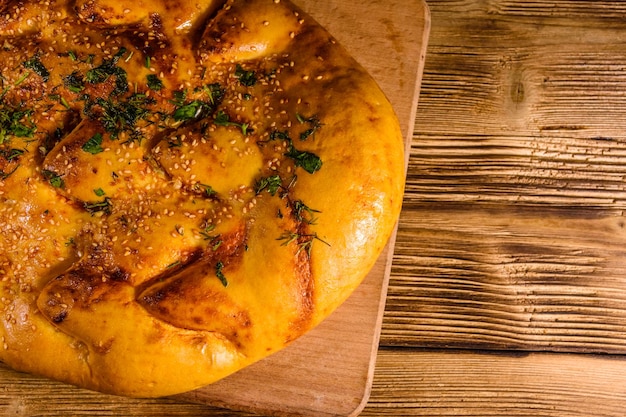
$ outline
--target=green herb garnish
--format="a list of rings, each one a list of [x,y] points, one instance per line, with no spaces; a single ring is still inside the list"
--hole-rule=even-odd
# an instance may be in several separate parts
[[[160,91],[163,87],[163,83],[161,79],[159,79],[157,75],[153,74],[148,74],[146,78],[147,78],[147,85],[150,90],[156,91]]]
[[[208,224],[200,231],[200,235],[202,236],[204,240],[212,240],[216,238],[217,237],[216,235],[212,235],[211,232],[216,229],[215,228],[216,226],[212,224]]]
[[[306,171],[312,174],[320,169],[323,163],[320,157],[311,152],[297,150],[293,144],[293,140],[289,136],[288,132],[272,131],[270,134],[270,141],[275,140],[281,140],[287,142],[288,151],[284,155],[293,159],[295,163],[296,167],[302,167]]]
[[[198,118],[203,112],[207,105],[203,101],[197,100],[193,101],[185,104],[176,109],[173,115],[174,121],[185,121]]]
[[[314,217],[314,213],[320,213],[320,211],[313,209],[309,207],[300,200],[295,200],[292,205],[296,219],[296,220],[300,222],[304,222],[311,225],[315,224],[317,219]]]
[[[279,175],[272,175],[274,176],[265,177],[258,180],[255,184],[255,193],[258,194],[262,192],[263,190],[267,190],[273,197],[282,185],[282,181]]]
[[[281,132],[283,131],[272,131],[270,134],[270,140],[282,140],[291,143],[291,139],[287,131]]]
[[[64,97],[59,97],[59,101],[66,109],[70,109],[71,107],[67,101]]]
[[[101,145],[102,145],[103,137],[101,133],[96,133],[86,142],[82,145],[81,149],[84,151],[93,155],[103,152],[104,150]]]
[[[211,197],[215,195],[216,191],[209,185],[200,183],[196,183],[194,186],[194,189],[199,190],[201,190],[207,197]]]
[[[127,72],[116,64],[122,56],[126,53],[126,49],[122,47],[112,58],[104,60],[100,66],[90,69],[85,76],[86,81],[92,84],[97,84],[105,82],[110,76],[116,76],[115,87],[111,94],[112,95],[119,95],[128,91]]]
[[[313,153],[306,151],[300,151],[296,149],[292,144],[288,151],[285,155],[293,159],[297,167],[302,167],[306,171],[311,174],[319,170],[322,166],[322,162],[321,158]]]
[[[302,250],[306,250],[307,254],[310,255],[312,245],[315,240],[319,241],[329,246],[331,245],[320,238],[316,233],[310,234],[304,234],[298,233],[291,231],[286,231],[276,240],[280,240],[284,241],[280,246],[286,246],[290,244],[290,243],[294,243],[298,245],[298,249],[296,253],[298,253]]]
[[[241,129],[243,136],[253,131],[249,128],[249,124],[245,123],[239,123],[230,121],[229,115],[220,109],[214,117],[214,123],[219,126],[234,126]]]
[[[203,92],[208,96],[207,100],[197,99],[187,102],[187,92],[184,90],[179,90],[174,92],[172,103],[176,105],[177,107],[172,116],[176,122],[182,122],[195,119],[199,119],[213,113],[224,97],[225,92],[218,83],[212,83],[193,91],[198,92]]]
[[[112,206],[112,202],[111,202],[110,198],[106,197],[102,201],[92,202],[85,202],[83,205],[84,209],[88,211],[89,213],[94,214],[100,212],[107,214],[110,214]]]
[[[310,128],[309,128],[300,134],[300,140],[304,141],[310,137],[318,130],[323,126],[316,116],[309,117],[305,117],[299,114],[296,114],[297,121],[302,124],[306,123],[310,125]]]
[[[0,150],[0,156],[5,157],[3,158],[10,162],[14,160],[17,160],[21,155],[25,153],[25,150],[21,149],[11,148],[13,149],[5,150]]]
[[[203,240],[207,240],[212,246],[212,250],[215,251],[222,245],[223,241],[220,234],[215,235],[211,233],[215,230],[215,225],[209,224],[204,227],[204,229],[200,231],[200,234],[203,238]]]
[[[166,269],[169,269],[182,265],[182,262],[179,260],[176,261],[171,263],[166,266]]]
[[[64,182],[62,178],[56,173],[52,171],[43,169],[45,170],[42,170],[42,174],[47,181],[55,188],[63,188],[64,186]]]
[[[240,64],[237,64],[236,69],[234,74],[236,78],[238,78],[240,83],[244,86],[250,87],[255,85],[257,81],[256,76],[254,71],[250,71],[244,70]]]
[[[35,131],[37,129],[30,119],[33,111],[29,109],[14,108],[6,106],[0,106],[0,144],[4,143],[10,136],[21,137],[31,137]]]
[[[179,106],[184,106],[187,95],[187,91],[185,90],[177,90],[173,92],[173,98],[171,101],[174,105]]]
[[[203,91],[208,94],[208,99],[211,104],[215,106],[221,102],[225,94],[224,90],[219,83],[212,83],[204,86]]]
[[[224,264],[220,261],[216,263],[215,271],[216,275],[224,287],[228,287],[228,282],[226,278],[223,273]]]
[[[31,58],[23,63],[24,68],[33,70],[37,74],[42,77],[43,81],[48,81],[50,74],[41,61],[38,55],[36,55]]]
[[[77,93],[81,92],[84,88],[84,80],[82,75],[78,71],[74,71],[69,75],[64,78],[64,85],[72,92]]]
[[[142,93],[135,93],[125,100],[115,101],[100,98],[96,100],[96,104],[102,109],[101,113],[94,112],[92,115],[99,118],[103,125],[106,131],[110,134],[112,139],[117,139],[120,133],[124,131],[130,132],[133,139],[141,139],[141,134],[136,129],[136,124],[139,120],[147,118],[150,113],[148,107],[156,101]]]

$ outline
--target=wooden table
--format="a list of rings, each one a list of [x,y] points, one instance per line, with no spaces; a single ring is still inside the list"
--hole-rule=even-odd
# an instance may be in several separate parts
[[[432,26],[409,162],[405,203],[399,226],[371,395],[362,415],[515,416],[624,416],[626,410],[626,144],[626,3],[621,1],[583,2],[579,1],[429,0]],[[74,392],[33,377],[25,377],[22,398],[5,393],[2,415],[12,415],[87,416],[221,416],[246,414],[171,399],[131,400],[84,394],[77,400]]]

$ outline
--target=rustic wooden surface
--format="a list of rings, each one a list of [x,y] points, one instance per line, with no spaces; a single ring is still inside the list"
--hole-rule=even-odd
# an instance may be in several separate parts
[[[626,116],[626,1],[581,1],[429,0],[432,26],[409,165],[404,211],[401,217],[371,397],[362,416],[624,416],[626,401]],[[36,394],[31,403],[39,402],[38,415],[236,416],[247,415],[168,400],[136,401],[70,394],[63,387],[25,376],[23,388]],[[26,400],[8,395],[14,402],[4,406],[8,416]],[[85,405],[78,411],[66,405],[78,400]]]

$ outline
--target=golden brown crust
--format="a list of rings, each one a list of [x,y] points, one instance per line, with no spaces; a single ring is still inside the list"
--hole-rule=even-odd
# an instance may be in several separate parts
[[[404,171],[402,139],[391,106],[375,83],[318,24],[285,0],[158,2],[135,1],[128,5],[100,0],[58,1],[19,1],[4,5],[0,26],[3,83],[0,104],[0,284],[2,315],[0,359],[13,367],[96,390],[130,396],[161,396],[189,390],[213,382],[280,349],[320,322],[348,297],[372,266],[388,240],[400,210]]]

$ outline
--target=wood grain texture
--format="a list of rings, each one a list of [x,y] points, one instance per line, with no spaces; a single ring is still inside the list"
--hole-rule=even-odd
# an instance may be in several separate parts
[[[238,410],[285,416],[356,415],[365,404],[370,392],[393,247],[393,238],[363,283],[341,307],[318,327],[286,349],[211,386],[164,401],[164,407],[183,401],[200,403],[209,411],[207,404]],[[350,2],[318,1],[314,2],[296,1],[334,34],[342,45],[368,69],[378,81],[397,111],[408,152],[417,102],[416,93],[419,86],[427,34],[428,14],[423,2],[415,2],[409,8],[400,2]],[[126,413],[129,408],[137,407],[134,416],[154,413],[159,400],[142,402],[97,395],[91,397],[91,393],[30,377],[43,397],[71,403],[57,408],[52,413],[62,413],[75,409],[80,413],[111,413],[118,405]],[[40,414],[48,404],[26,395],[20,375],[0,367],[0,379],[9,389],[4,397],[0,393],[0,411],[4,405],[6,412],[22,415]],[[105,407],[100,410],[88,404],[92,403],[111,402],[112,408]],[[186,404],[182,409],[191,412]],[[358,12],[366,12],[364,16],[358,16]],[[61,394],[51,390],[60,388]]]
[[[626,390],[621,382],[626,369],[626,361],[621,357],[533,353],[526,355],[511,355],[485,352],[479,353],[464,351],[410,351],[382,350],[379,355],[379,363],[371,402],[361,416],[465,416],[484,417],[488,416],[577,417],[613,417],[623,415],[626,401]],[[398,375],[397,369],[404,370]]]
[[[400,224],[381,343],[388,346],[608,353],[626,353],[626,251],[624,210],[626,202],[626,82],[624,42],[626,7],[622,2],[587,2],[429,1],[433,23],[410,161],[404,210]]]
[[[477,347],[495,349],[506,349],[601,352],[622,353],[626,348],[626,284],[624,280],[624,249],[626,245],[623,220],[619,218],[590,216],[574,217],[560,211],[541,210],[536,212],[507,207],[477,208],[474,204],[457,207],[425,206],[414,219],[403,219],[397,245],[394,272],[389,292],[384,330],[385,344],[438,347]],[[415,256],[416,245],[419,252],[419,258]]]

